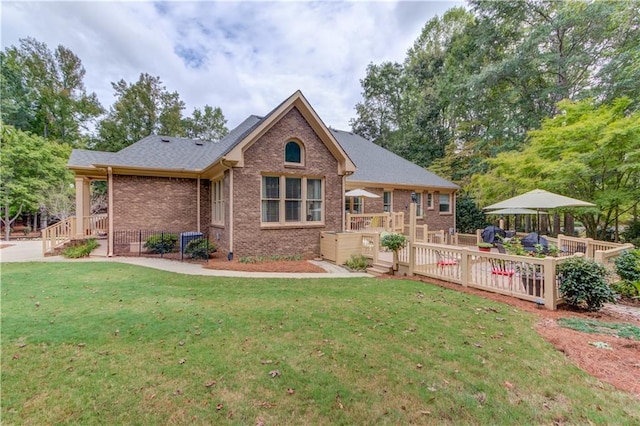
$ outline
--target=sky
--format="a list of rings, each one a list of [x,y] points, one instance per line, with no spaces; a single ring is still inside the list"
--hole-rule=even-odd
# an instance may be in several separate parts
[[[326,125],[339,129],[349,130],[349,120],[355,116],[355,104],[361,100],[360,80],[365,78],[368,63],[380,64],[385,61],[401,62],[428,20],[464,3],[448,1],[407,1],[245,2],[218,1],[168,2],[133,1],[129,2],[80,2],[76,1],[16,2],[2,0],[0,5],[1,25],[1,47],[17,46],[21,38],[32,37],[46,44],[52,51],[60,44],[72,50],[81,60],[86,72],[84,83],[88,92],[95,92],[103,106],[108,109],[115,99],[111,83],[122,79],[134,84],[142,72],[159,77],[170,92],[177,91],[186,105],[184,116],[190,115],[195,107],[202,109],[205,104],[222,108],[230,130],[251,114],[265,115],[297,90],[301,90]]]

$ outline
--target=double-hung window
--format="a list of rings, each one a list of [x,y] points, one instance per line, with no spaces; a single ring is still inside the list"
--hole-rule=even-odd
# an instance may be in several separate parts
[[[392,192],[390,191],[384,191],[383,194],[383,211],[386,212],[391,212],[392,210]]]
[[[416,197],[416,205],[417,203],[416,210],[416,214],[419,218],[420,217],[423,215],[422,206],[422,193],[418,192],[415,193]]]
[[[451,213],[451,194],[445,193],[446,194],[440,193],[439,196],[439,212],[442,213]]]
[[[261,216],[263,224],[300,224],[316,222],[323,222],[323,188],[322,179],[302,177],[274,176],[262,176]]]

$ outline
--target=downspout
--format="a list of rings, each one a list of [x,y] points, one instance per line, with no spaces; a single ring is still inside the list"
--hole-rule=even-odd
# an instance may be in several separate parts
[[[234,243],[234,182],[233,177],[234,175],[232,166],[229,170],[229,232],[229,251],[228,255],[230,261],[233,257]]]
[[[201,226],[201,189],[200,187],[201,183],[200,179],[200,175],[198,175],[197,180],[197,226],[196,228],[197,232],[200,232]]]
[[[114,233],[113,224],[114,207],[113,202],[113,178],[112,167],[108,167],[108,249],[107,256],[112,258],[113,254]]]
[[[345,192],[346,186],[346,175],[343,175],[342,178],[341,204],[341,230],[344,232],[346,228],[346,223],[345,219],[346,215]]]

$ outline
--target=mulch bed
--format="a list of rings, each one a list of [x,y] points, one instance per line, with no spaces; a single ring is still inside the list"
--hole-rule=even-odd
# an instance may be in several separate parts
[[[255,263],[241,263],[236,259],[229,261],[226,257],[220,256],[213,256],[204,267],[209,269],[254,272],[271,272],[294,273],[322,273],[326,272],[324,269],[305,260],[262,261]]]

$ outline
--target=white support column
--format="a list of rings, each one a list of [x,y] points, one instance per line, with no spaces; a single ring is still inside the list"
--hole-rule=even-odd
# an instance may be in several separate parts
[[[84,211],[86,203],[84,199],[85,197],[85,178],[81,176],[76,176],[75,179],[76,207],[75,205],[76,215],[76,226],[74,232],[75,233],[74,238],[78,239],[82,239],[84,236],[83,218],[86,212]]]
[[[114,231],[113,227],[114,219],[114,212],[113,175],[112,168],[108,166],[108,175],[107,180],[108,190],[108,249],[107,256],[111,258],[114,254],[113,252],[114,242]]]

